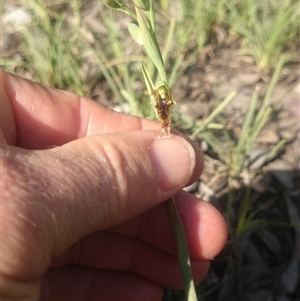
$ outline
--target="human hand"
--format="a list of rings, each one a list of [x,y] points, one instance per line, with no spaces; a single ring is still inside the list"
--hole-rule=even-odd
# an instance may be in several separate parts
[[[182,217],[189,244],[195,281],[200,282],[205,276],[209,267],[208,259],[216,255],[224,245],[227,235],[225,223],[218,211],[211,205],[180,189],[196,180],[202,171],[203,163],[202,155],[197,145],[183,136],[166,135],[161,132],[158,123],[114,112],[88,99],[81,98],[71,93],[48,88],[7,73],[0,69],[1,111],[1,169],[0,280],[1,300],[6,301],[68,301],[100,300],[161,301],[163,286],[180,289],[182,285],[175,245],[169,220],[167,207],[164,201],[176,193],[176,205]]]

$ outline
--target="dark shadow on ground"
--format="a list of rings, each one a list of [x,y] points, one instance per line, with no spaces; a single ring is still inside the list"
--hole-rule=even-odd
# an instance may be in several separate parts
[[[218,198],[211,201],[225,216],[228,211],[227,202],[229,195],[233,196],[230,218],[230,236],[227,244],[222,253],[212,260],[208,276],[197,288],[200,301],[300,301],[300,200],[299,171],[280,171],[267,172],[256,185],[227,193]],[[246,197],[250,191],[250,195],[247,214],[244,222],[240,224],[240,233],[237,233],[239,216]],[[163,301],[181,301],[185,300],[183,293],[166,290]]]

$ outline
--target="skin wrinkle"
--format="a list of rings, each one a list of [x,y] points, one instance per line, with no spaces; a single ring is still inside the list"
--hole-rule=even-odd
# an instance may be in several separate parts
[[[120,132],[124,132],[124,129],[120,126],[125,123],[122,122],[123,116],[123,115],[112,110],[108,109],[105,112],[103,120],[102,131],[102,132],[107,133]],[[113,127],[110,121],[111,118],[115,119],[114,120]]]
[[[122,147],[127,147],[125,145],[115,143],[111,144],[105,145],[103,147],[105,154],[111,154],[111,158],[114,160],[108,160],[111,167],[110,169],[113,173],[109,182],[112,183],[118,183],[118,187],[114,190],[117,195],[116,198],[121,201],[114,204],[119,207],[116,210],[120,216],[124,214],[127,210],[128,205],[128,201],[130,198],[130,184],[128,181],[132,176],[127,177],[126,172],[127,166],[131,165],[136,166],[136,163],[132,164],[132,157],[125,159],[122,151]],[[126,161],[127,165],[124,164]]]
[[[106,171],[105,178],[100,180],[107,182],[107,185],[103,184],[102,186],[103,188],[107,187],[107,191],[111,194],[105,193],[101,195],[101,200],[105,200],[105,203],[115,201],[114,209],[112,205],[107,208],[112,208],[120,214],[123,214],[123,211],[127,209],[125,205],[124,209],[116,208],[117,203],[116,200],[121,198],[124,199],[121,203],[125,204],[124,200],[129,199],[129,194],[124,189],[128,189],[129,185],[126,177],[123,173],[127,168],[126,169],[127,164],[124,168],[124,162],[128,161],[126,160],[132,161],[128,158],[125,160],[123,157],[122,152],[119,148],[123,147],[118,145],[113,144],[112,146],[102,145],[96,141],[95,141],[99,146],[95,147],[91,145],[89,146],[91,147],[90,152],[93,149],[98,149],[102,148],[101,155],[95,153],[95,159],[102,164],[104,163],[105,169],[107,171],[112,171],[113,174],[109,175]],[[111,190],[110,183],[118,183],[119,185],[115,187],[116,188]],[[111,196],[112,190],[116,192],[116,196]],[[108,158],[105,154],[107,154],[110,153],[110,155]],[[105,219],[112,220],[106,216]],[[108,159],[112,156],[113,160]],[[112,167],[107,168],[109,164]],[[136,162],[133,166],[137,166]],[[103,153],[105,156],[103,158]],[[120,172],[121,169],[123,172]]]
[[[23,94],[17,92],[19,91],[13,81],[13,84],[9,83],[10,86],[14,93],[14,96],[10,97],[10,99],[16,98],[16,102],[12,102],[12,106],[14,114],[16,127],[17,128],[17,141],[16,145],[19,145],[20,139],[21,138],[19,134],[18,133],[20,133],[23,126],[21,122],[22,119],[17,117],[15,112],[16,110],[15,106],[17,105],[22,107],[22,108],[26,107],[26,115],[29,115],[31,119],[32,118],[36,115],[34,111],[33,112],[33,108],[38,111],[42,113],[42,108],[40,103],[36,103],[36,106],[40,105],[40,109],[36,109],[38,108],[33,106],[29,107],[26,106],[27,98],[33,98],[33,95],[28,92],[25,94]],[[30,139],[30,137],[34,138],[31,134],[30,136],[31,131],[27,129],[26,138],[24,138],[30,140],[34,141],[35,140]],[[42,86],[39,85],[39,90],[42,90]],[[48,97],[52,97],[48,92]],[[45,93],[45,89],[44,88],[43,94]],[[17,78],[18,83],[19,82],[19,78]],[[28,128],[28,125],[25,126]]]
[[[149,211],[148,211],[144,213],[139,220],[138,224],[136,226],[137,228],[136,233],[136,237],[135,241],[139,241],[144,244],[149,245],[149,247],[151,247],[146,240],[143,239],[144,233],[148,232],[146,231],[148,223],[149,215]],[[133,260],[131,260],[132,264],[132,269],[134,272],[134,264]],[[134,258],[134,252],[138,252],[135,250],[133,250],[132,254],[132,258]],[[168,254],[171,256],[173,256],[173,254]],[[130,272],[130,269],[129,270]]]
[[[15,143],[17,140],[17,134],[16,127],[15,118],[12,106],[13,105],[9,102],[3,102],[2,99],[10,98],[11,87],[8,83],[7,77],[2,78],[3,74],[1,69],[0,72],[0,84],[3,84],[4,88],[5,89],[1,89],[1,121],[0,119],[1,125],[1,132],[3,129],[3,132],[4,136],[8,143]],[[8,135],[6,132],[7,128],[7,124],[9,124],[11,129],[10,131],[11,135]]]
[[[64,166],[64,168],[58,168],[58,169],[61,173],[63,169],[63,172],[68,174],[68,170],[69,171],[73,172],[74,169],[72,168],[72,164],[70,169],[69,167],[68,161],[72,160],[72,156],[70,151],[68,158],[66,157],[60,157],[62,158],[56,160],[59,166]],[[90,173],[92,168],[93,170],[94,168],[93,172],[94,174],[97,170],[95,167],[95,163],[90,160],[86,160],[86,157],[85,159],[83,154],[81,158],[76,157],[76,163],[79,167],[81,165],[81,161],[85,162],[85,166],[84,171],[88,170]],[[61,183],[56,183],[55,181],[55,177],[57,177],[57,174],[55,174],[50,177],[54,180],[51,186],[53,186],[57,188],[58,191],[59,189],[59,184]],[[78,184],[83,186],[84,187],[90,187],[89,183],[83,183],[82,181]],[[71,185],[64,183],[61,187],[62,190],[65,190],[66,186],[67,187]],[[50,231],[52,232],[56,232],[56,234],[58,230],[57,227],[57,223],[55,223],[55,231]],[[75,198],[75,195],[74,191],[73,191],[68,195],[73,194]],[[72,185],[70,186],[72,187],[78,187],[78,185]],[[87,162],[91,162],[90,166],[88,166]],[[106,198],[102,196],[102,200]],[[67,182],[68,177],[65,177]],[[61,206],[60,205],[60,210],[62,210]],[[95,208],[91,208],[92,211]],[[50,159],[51,163],[53,160],[51,161]],[[53,220],[52,217],[51,220]],[[55,245],[55,244],[56,243],[52,244]],[[55,167],[54,170],[56,169]],[[39,180],[41,179],[40,177]]]
[[[26,163],[26,156],[21,156],[24,157],[20,159],[17,164],[9,164],[15,166],[12,168],[9,167],[10,172],[14,172],[12,176],[16,181],[18,184],[18,189],[21,188],[23,192],[23,197],[15,197],[15,199],[23,199],[22,204],[26,199],[31,200],[31,195],[36,197],[40,191],[45,190],[44,185],[45,182],[43,177],[40,173],[36,173],[32,172],[32,167],[34,167],[37,162],[34,162],[38,156],[34,156],[35,158],[30,157],[31,161]],[[33,210],[26,207],[26,212],[39,212],[41,216],[31,216],[27,218],[23,218],[23,222],[21,224],[17,217],[16,221],[20,224],[19,228],[23,230],[24,226],[24,221],[32,219],[31,224],[34,223],[39,225],[39,227],[30,232],[32,236],[34,234],[38,241],[40,241],[38,233],[43,229],[44,231],[46,226],[49,230],[48,232],[46,229],[45,233],[49,233],[49,235],[53,233],[57,233],[57,223],[55,223],[54,231],[52,231],[51,223],[47,222],[50,220],[47,217],[49,211],[48,207],[44,210]],[[18,208],[13,211],[16,212],[16,216],[20,215],[25,216],[29,215],[26,213],[21,213],[18,211],[23,210],[19,203],[16,202]],[[40,175],[36,178],[32,178],[32,174],[37,174]],[[45,206],[51,206],[51,202],[50,203],[48,199]],[[29,201],[26,203],[35,205],[39,204]],[[44,194],[42,191],[41,195],[41,199],[43,199]],[[9,189],[12,193],[13,187],[10,186]],[[27,166],[30,166],[30,170],[28,170]],[[47,213],[46,216],[41,213]],[[20,180],[16,180],[17,176]],[[52,217],[50,221],[54,219]],[[4,173],[7,175],[9,173]],[[55,245],[55,243],[52,244]]]
[[[147,242],[143,240],[143,234],[146,233],[147,226],[149,217],[149,211],[146,211],[139,219],[139,220],[136,226],[137,227],[136,236],[138,239],[145,243],[147,243]]]
[[[132,251],[132,256],[130,262],[131,263],[127,270],[130,272],[135,273],[136,271],[140,271],[139,275],[153,282],[157,282],[159,277],[158,274],[159,272],[160,274],[159,267],[158,270],[149,269],[147,262],[143,262],[145,263],[144,269],[142,269],[138,266],[140,266],[141,262],[134,260],[139,257],[138,255],[144,251],[147,247],[150,252],[147,253],[147,257],[152,259],[153,258],[157,255],[156,250],[153,246],[147,244],[146,242],[138,243],[138,240],[132,240],[134,241]],[[168,255],[164,257],[165,260],[170,261],[177,262],[177,257],[171,254],[166,254]],[[173,267],[172,271],[177,273],[177,268],[179,267]],[[171,272],[170,277],[172,277],[173,273],[172,274]],[[152,270],[152,273],[149,272]]]
[[[97,199],[101,202],[101,206],[107,206],[102,212],[106,212],[106,215],[101,218],[109,224],[113,218],[109,217],[113,215],[108,213],[113,206],[107,204],[113,201],[116,207],[118,202],[116,202],[118,198],[117,194],[117,189],[112,190],[110,184],[114,183],[114,176],[109,172],[114,171],[111,161],[107,154],[108,154],[103,145],[99,141],[95,140],[93,142],[85,145],[87,149],[86,153],[95,154],[89,156],[90,160],[83,160],[84,164],[84,171],[89,170],[94,176],[89,175],[89,179],[96,179],[96,181],[101,180],[101,190],[95,188],[93,195],[97,195],[96,199]],[[86,183],[84,187],[89,187],[89,191],[91,191],[91,187],[94,187],[93,183]],[[99,170],[105,170],[105,175],[101,174],[101,179],[99,179]],[[89,208],[92,213],[95,209],[94,204]],[[96,155],[95,153],[95,149],[100,150]],[[113,192],[115,192],[116,194],[114,197]],[[86,200],[88,205],[90,203]],[[87,164],[88,161],[91,164]]]
[[[8,157],[10,154],[10,150],[3,132],[1,128],[0,129],[0,158],[4,157]],[[4,173],[1,173],[1,177],[3,174]]]
[[[2,263],[2,275],[5,275],[9,277],[16,277],[20,280],[31,278],[35,278],[37,273],[40,273],[32,265],[33,258],[38,261],[48,263],[50,262],[46,255],[49,253],[40,250],[46,250],[44,245],[39,238],[39,235],[41,228],[37,227],[33,228],[31,224],[25,222],[20,222],[20,219],[14,218],[12,214],[7,220],[11,230],[13,226],[13,228],[15,233],[14,237],[10,232],[9,238],[5,241],[5,246],[9,248],[10,252],[3,252],[6,254],[6,258],[1,257]],[[34,250],[30,249],[30,244],[34,241],[37,248]],[[27,274],[30,266],[31,274]],[[4,264],[5,261],[9,263],[6,267]],[[7,222],[3,221],[4,226]],[[23,250],[20,253],[19,249]]]
[[[83,103],[85,100],[82,96],[78,96],[78,119],[77,123],[81,125],[77,134],[77,137],[81,137],[90,136],[90,130],[92,127],[92,121],[90,112],[87,113],[86,110],[83,115]],[[83,129],[83,125],[85,125],[85,126]],[[87,123],[86,121],[87,119]]]
[[[86,145],[86,147],[90,149],[86,152],[82,152],[82,156],[80,157],[77,156],[73,161],[72,158],[71,151],[68,155],[68,158],[66,158],[67,162],[60,162],[60,166],[61,164],[68,168],[69,164],[67,163],[71,160],[73,165],[75,160],[77,166],[81,167],[83,165],[79,162],[84,162],[84,169],[83,171],[79,173],[86,172],[90,172],[92,169],[92,173],[96,173],[96,177],[98,176],[97,173],[98,168],[99,164],[96,164],[95,165],[94,159],[98,159],[98,163],[99,163],[99,156],[92,156],[94,160],[87,160],[89,159],[84,156],[84,153],[89,153],[95,147],[90,143],[88,143],[92,145]],[[114,200],[117,198],[112,198],[111,195],[111,188],[109,187],[110,183],[114,183],[113,176],[109,177],[107,173],[106,173],[105,177],[105,181],[109,180],[107,185],[103,185],[105,186],[109,186],[107,194],[109,191],[110,197],[110,201],[114,199]],[[81,181],[81,182],[74,185],[70,185],[72,186],[79,187],[79,185],[82,187],[86,187],[90,186],[89,183],[85,183]],[[104,161],[102,155],[101,158],[100,162],[101,166],[106,161],[105,168],[106,171],[107,169],[107,161],[109,160],[105,160]],[[102,191],[101,194],[101,199],[105,200],[105,204],[107,202],[105,192]],[[99,149],[99,147],[103,147],[99,144],[95,149]],[[73,191],[69,193],[70,195],[74,194],[74,191]],[[106,216],[105,219],[109,219],[109,216]],[[93,140],[96,142],[92,143],[98,143],[97,140]],[[55,151],[59,151],[58,147]],[[99,153],[105,153],[105,151],[103,151]],[[116,192],[120,191],[116,188]],[[97,191],[96,191],[97,194],[101,193]],[[112,209],[112,206],[107,207]],[[86,200],[87,204],[88,206],[88,200]],[[58,183],[58,188],[60,184],[61,183]],[[89,165],[88,162],[92,162]],[[66,186],[71,186],[69,185],[67,184]],[[114,168],[118,168],[120,167],[116,167]],[[66,176],[66,180],[67,182],[67,178]],[[107,149],[106,152],[108,152]],[[97,168],[94,167],[97,166]],[[58,160],[61,161],[63,160]],[[72,170],[74,169],[73,167]]]
[[[134,260],[137,249],[137,244],[138,240],[134,239],[131,239],[131,249],[130,256],[128,256],[128,263],[125,269],[125,271],[126,271],[130,272],[135,273],[135,268],[134,266],[135,260]]]
[[[36,241],[40,249],[46,249],[42,241],[44,241],[44,237],[42,238],[40,234],[42,232],[48,227],[47,219],[44,214],[44,211],[37,210],[37,211],[30,209],[30,207],[25,204],[34,204],[30,201],[34,193],[35,198],[37,196],[39,191],[35,193],[34,192],[39,185],[36,185],[36,179],[31,176],[31,171],[27,167],[25,163],[25,165],[12,156],[11,155],[7,164],[5,173],[6,175],[6,180],[2,182],[2,190],[4,188],[7,194],[4,198],[14,199],[16,201],[5,203],[9,205],[5,210],[5,217],[8,219],[7,222],[10,226],[14,225],[16,236],[16,238],[23,247],[24,250],[30,248],[30,241]],[[26,261],[31,259],[26,257],[26,251],[23,252],[25,258],[23,262],[26,266]],[[11,184],[5,188],[5,182],[13,183],[17,183],[17,187]],[[23,269],[25,273],[28,268],[20,266],[17,269]],[[11,234],[7,242],[12,243],[12,237]],[[2,220],[2,228],[5,228],[4,220]],[[48,252],[40,252],[41,255],[46,254]],[[17,262],[18,258],[14,258],[13,262]],[[22,242],[23,237],[27,239]],[[10,252],[8,256],[13,256]],[[9,180],[13,177],[14,181]],[[2,159],[2,167],[4,165]],[[49,231],[44,232],[49,234]],[[47,259],[42,261],[47,262]],[[41,214],[36,215],[37,212]],[[21,236],[20,233],[24,233]],[[24,234],[26,230],[26,235]]]
[[[53,90],[52,93],[44,86],[40,84],[35,85],[36,93],[32,94],[31,89],[27,89],[26,80],[22,78],[22,80],[17,77],[11,82],[7,76],[6,84],[6,88],[9,99],[15,99],[16,101],[11,102],[16,122],[16,134],[18,137],[16,144],[25,146],[29,143],[38,149],[41,148],[41,144],[43,144],[44,138],[40,135],[36,137],[31,136],[31,132],[29,126],[32,122],[26,122],[31,119],[35,119],[34,123],[39,122],[44,133],[47,132],[54,133],[57,119],[60,119],[60,125],[62,119],[70,121],[77,120],[77,108],[78,102],[73,100],[75,99],[74,95],[65,93],[59,90]],[[80,127],[80,123],[76,125],[73,121],[72,124],[68,126],[64,130],[66,136],[61,139],[70,141],[69,137],[73,136],[74,132],[79,131]],[[54,106],[61,107],[57,109],[58,114],[55,118],[49,114],[48,109]],[[34,99],[34,106],[28,106],[28,99]],[[66,94],[69,99],[62,103],[59,98],[66,98]],[[34,96],[39,94],[39,99]],[[24,88],[22,93],[18,92],[23,90],[20,88]],[[37,101],[40,99],[47,101]],[[58,143],[55,145],[60,145],[63,143]]]
[[[109,118],[108,114],[109,115],[111,115],[111,113],[108,109],[106,112],[105,110],[105,113],[103,117],[102,130],[103,133],[108,133],[107,127],[108,129],[109,127],[109,121],[107,121]]]
[[[122,195],[122,202],[119,203],[123,206],[117,209],[122,216],[126,211],[131,210],[128,206],[128,202],[132,197],[132,191],[131,187],[135,186],[134,190],[144,191],[144,185],[153,182],[151,179],[154,172],[152,174],[150,179],[145,178],[145,181],[141,181],[138,183],[142,184],[137,188],[136,183],[132,182],[132,179],[135,178],[134,175],[140,173],[140,177],[149,176],[149,170],[152,170],[151,161],[144,162],[143,166],[139,166],[136,156],[136,152],[123,152],[122,149],[128,146],[118,143],[112,145],[109,150],[106,149],[107,154],[109,152],[114,153],[113,157],[114,159],[112,163],[113,165],[113,170],[115,170],[116,181],[113,183],[119,183],[119,187],[118,192],[120,199]],[[124,153],[127,153],[127,158],[124,157]],[[138,203],[133,205],[138,208]],[[124,172],[117,172],[121,170]],[[123,163],[126,162],[126,165]],[[137,147],[139,147],[137,143]]]
[[[85,209],[92,211],[92,206],[88,206],[89,202],[89,199],[94,197],[93,192],[91,188],[95,187],[89,183],[88,179],[90,179],[87,175],[85,178],[84,174],[89,173],[96,168],[91,164],[93,163],[89,164],[89,160],[82,155],[77,157],[72,156],[72,152],[68,152],[68,158],[63,158],[60,163],[60,171],[66,174],[64,183],[60,183],[59,178],[60,180],[61,176],[54,175],[58,178],[53,185],[53,186],[58,188],[56,194],[56,199],[59,199],[59,195],[68,195],[69,203],[66,203],[66,200],[61,200],[61,204],[59,204],[60,210],[63,205],[66,207],[67,215],[69,215],[69,222],[64,224],[72,225],[71,219],[76,219],[79,212],[77,206],[75,208],[74,206],[80,198],[85,204]],[[85,230],[89,226],[81,223],[81,231],[84,236]],[[91,221],[85,220],[87,224]],[[74,172],[76,172],[76,176],[73,176]],[[69,181],[68,177],[69,178],[74,181]],[[81,166],[83,161],[84,167]],[[70,191],[66,191],[67,188]]]
[[[55,90],[56,94],[54,92],[50,99],[55,103],[50,105],[50,108],[55,105],[61,107],[58,109],[59,115],[59,120],[52,121],[54,125],[53,129],[56,129],[56,123],[61,124],[61,120],[66,120],[63,127],[63,132],[65,132],[65,136],[63,140],[59,145],[69,142],[73,140],[71,137],[80,133],[82,125],[81,122],[81,102],[76,100],[82,100],[79,96],[71,94],[61,90]],[[61,94],[67,95],[69,101],[61,102]],[[46,122],[47,126],[49,125],[49,122]]]
[[[60,117],[66,120],[64,132],[67,133],[67,139],[63,142],[61,144],[72,141],[73,139],[69,137],[74,137],[74,135],[77,137],[83,137],[81,136],[82,131],[84,136],[86,129],[83,128],[83,125],[85,125],[85,120],[81,117],[85,115],[82,114],[83,108],[82,110],[83,104],[82,105],[83,100],[81,96],[75,95],[71,93],[67,93],[69,100],[63,103],[63,106],[60,111],[61,113]],[[61,103],[60,96],[55,95],[57,99],[55,103]],[[57,90],[62,94],[66,94],[65,91]]]
[[[70,263],[76,264],[82,261],[81,258],[83,257],[82,255],[84,251],[84,240],[79,240],[70,250]]]

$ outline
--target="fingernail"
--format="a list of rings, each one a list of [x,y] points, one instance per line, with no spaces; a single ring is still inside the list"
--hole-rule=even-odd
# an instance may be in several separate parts
[[[150,146],[150,152],[156,171],[158,179],[160,190],[166,191],[173,190],[177,188],[182,187],[188,182],[191,176],[195,166],[195,153],[191,145],[186,141],[182,138],[177,136],[166,136],[154,140]]]

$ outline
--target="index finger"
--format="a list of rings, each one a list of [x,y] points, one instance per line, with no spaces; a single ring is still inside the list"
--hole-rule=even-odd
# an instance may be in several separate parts
[[[143,129],[160,130],[159,125],[155,122],[133,116],[118,113],[106,108],[91,100],[69,92],[53,89],[47,87],[6,72],[0,69],[0,88],[2,116],[0,123],[8,144],[31,149],[43,149],[64,144],[76,139],[83,137],[97,134],[126,131]]]

